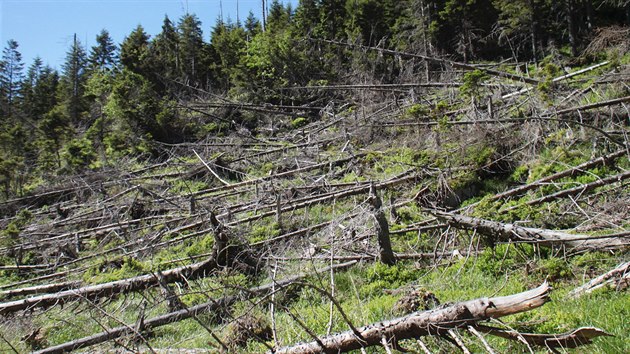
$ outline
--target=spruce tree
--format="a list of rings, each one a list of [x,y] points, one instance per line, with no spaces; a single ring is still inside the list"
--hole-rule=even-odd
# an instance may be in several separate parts
[[[143,75],[147,75],[150,71],[148,65],[148,56],[149,36],[141,25],[138,25],[122,42],[120,50],[120,61],[123,66],[136,73]]]
[[[19,97],[23,74],[23,66],[21,54],[18,50],[19,44],[14,40],[9,40],[3,51],[2,58],[0,62],[0,98],[1,102],[0,107],[0,113],[2,117],[12,116],[16,101]]]
[[[107,30],[103,29],[96,37],[96,45],[91,48],[90,55],[88,60],[91,70],[98,70],[102,71],[107,70],[113,70],[117,64],[117,47],[111,38]]]
[[[177,30],[168,16],[165,16],[162,27],[162,31],[158,34],[150,44],[149,49],[151,60],[151,65],[155,79],[156,88],[161,94],[165,94],[165,91],[175,91],[177,87],[175,81],[177,80],[179,68],[178,37]]]
[[[179,56],[181,60],[180,70],[181,80],[183,84],[193,86],[199,86],[203,81],[206,70],[204,67],[204,48],[203,35],[201,27],[201,23],[195,15],[187,14],[183,16],[178,25],[179,41]]]
[[[65,62],[62,67],[63,71],[62,84],[62,97],[65,102],[68,115],[72,123],[78,123],[82,114],[86,108],[86,104],[84,98],[85,83],[87,78],[86,72],[87,62],[85,51],[75,34],[72,46],[67,53]]]

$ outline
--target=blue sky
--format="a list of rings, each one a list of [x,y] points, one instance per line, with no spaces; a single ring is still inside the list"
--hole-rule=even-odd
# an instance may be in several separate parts
[[[96,35],[104,28],[108,30],[115,42],[119,43],[140,23],[151,36],[160,32],[165,13],[176,23],[186,11],[196,14],[201,21],[205,40],[208,40],[212,28],[220,15],[220,3],[222,4],[224,21],[230,18],[235,22],[237,17],[237,0],[70,0],[0,0],[0,33],[1,47],[5,48],[7,40],[14,39],[19,43],[19,49],[26,67],[32,63],[33,58],[39,55],[45,63],[57,68],[61,67],[74,34],[88,50],[94,44]],[[261,0],[238,0],[239,16],[244,21],[250,9],[261,19]],[[291,3],[295,7],[299,0],[283,0],[284,4]]]

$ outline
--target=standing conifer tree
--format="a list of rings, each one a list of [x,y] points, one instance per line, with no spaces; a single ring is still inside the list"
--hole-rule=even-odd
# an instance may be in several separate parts
[[[0,62],[0,98],[1,102],[0,107],[0,113],[4,118],[12,115],[16,100],[19,96],[23,75],[23,66],[21,54],[18,50],[19,44],[14,40],[9,40],[3,51],[2,59]]]
[[[179,47],[177,30],[167,15],[163,21],[162,30],[154,39],[151,43],[149,48],[153,70],[156,78],[157,91],[167,90],[172,92],[175,87],[175,81],[177,80],[179,71]],[[166,92],[160,92],[163,94]]]
[[[178,26],[179,38],[179,50],[181,61],[180,69],[181,79],[183,83],[192,86],[197,86],[202,82],[204,74],[203,61],[204,49],[203,34],[201,28],[201,23],[195,15],[190,14],[186,14],[181,19]]]
[[[73,123],[77,124],[86,108],[84,97],[85,83],[87,78],[86,71],[87,61],[85,51],[75,34],[72,45],[66,56],[66,60],[62,67],[63,73],[61,89],[62,91],[61,95],[66,105],[66,109],[68,116]]]
[[[103,29],[96,37],[96,45],[91,48],[90,55],[88,60],[91,70],[98,70],[102,71],[107,70],[113,70],[117,64],[117,47],[111,38],[107,30]]]
[[[120,61],[123,66],[135,73],[143,75],[147,75],[149,71],[147,60],[148,56],[149,36],[141,25],[138,25],[122,42],[120,50]]]

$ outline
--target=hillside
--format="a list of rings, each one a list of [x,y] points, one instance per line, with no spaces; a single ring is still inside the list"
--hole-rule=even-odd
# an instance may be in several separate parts
[[[549,49],[545,56],[488,60],[484,54],[443,55],[374,43],[311,38],[309,49],[320,50],[322,63],[311,71],[286,65],[287,43],[298,52],[304,42],[275,42],[301,23],[295,19],[288,32],[272,27],[248,43],[261,56],[235,58],[223,90],[204,87],[198,82],[151,76],[168,72],[121,54],[122,68],[92,72],[86,80],[85,106],[73,118],[71,96],[52,105],[35,123],[37,130],[10,130],[19,115],[7,113],[2,158],[4,195],[0,202],[0,352],[220,352],[252,353],[357,352],[523,352],[628,353],[630,212],[629,79],[628,29],[609,26],[581,44],[581,55],[573,55],[569,47]],[[284,60],[285,72],[263,69],[279,66],[262,59]],[[131,45],[135,30],[122,46]]]

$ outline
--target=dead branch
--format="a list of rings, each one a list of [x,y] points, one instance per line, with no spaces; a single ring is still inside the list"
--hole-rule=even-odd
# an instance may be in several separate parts
[[[46,307],[80,298],[92,299],[106,297],[118,294],[136,291],[159,285],[159,278],[154,274],[146,274],[139,276],[101,284],[86,286],[81,288],[62,291],[52,294],[46,294],[9,302],[0,303],[0,315],[4,315],[22,310]],[[233,248],[223,230],[222,226],[215,226],[216,236],[217,241],[213,250],[213,254],[204,261],[163,271],[161,279],[164,283],[183,282],[192,279],[205,276],[218,267],[229,266],[239,252]]]
[[[628,236],[621,236],[617,235],[607,236],[594,236],[574,234],[570,234],[560,231],[526,227],[477,218],[456,214],[443,212],[428,208],[428,212],[456,228],[475,230],[489,238],[493,242],[507,241],[520,242],[537,243],[541,245],[565,245],[575,250],[588,249],[605,249],[624,248],[629,246]]]
[[[524,333],[507,330],[481,325],[478,325],[474,327],[480,331],[489,334],[516,341],[524,340],[529,344],[551,349],[560,348],[574,348],[592,343],[592,339],[602,336],[612,336],[601,329],[590,327],[583,327],[567,333],[559,334],[536,334]]]
[[[596,180],[596,181],[572,188],[564,190],[538,198],[530,200],[524,203],[507,208],[499,210],[499,213],[504,213],[526,205],[528,206],[540,204],[558,199],[581,194],[592,190],[596,188],[608,185],[613,183],[620,182],[626,179],[630,178],[630,171],[626,171],[619,174],[605,178]]]
[[[605,165],[611,163],[616,159],[629,153],[626,149],[622,149],[613,153],[590,160],[579,165],[537,180],[528,184],[516,187],[501,193],[496,194],[484,200],[487,201],[494,201],[514,196],[523,194],[523,193],[536,188],[545,183],[565,177],[583,174],[587,170],[600,165]],[[476,202],[465,207],[464,209],[469,209],[479,204],[481,202]]]
[[[367,50],[377,51],[383,53],[402,57],[415,58],[441,64],[445,64],[455,68],[472,71],[476,70],[480,70],[492,76],[501,77],[520,82],[524,82],[532,84],[538,84],[539,80],[510,73],[472,65],[440,58],[391,50],[347,43],[332,40],[312,39],[311,40],[338,45]]]
[[[355,159],[364,157],[366,153],[361,153],[347,158],[321,163],[296,169],[272,175],[236,183],[231,184],[227,186],[218,187],[204,190],[190,194],[189,196],[195,196],[212,193],[214,192],[228,190],[243,187],[274,179],[279,179],[288,176],[317,169],[328,166],[332,167],[340,165]]]
[[[220,310],[228,307],[235,302],[244,298],[247,299],[267,294],[273,289],[280,289],[314,274],[312,273],[304,273],[243,291],[241,295],[237,295],[225,296],[219,299],[210,301],[194,306],[155,317],[144,321],[142,328],[145,331],[158,327],[184,320],[201,314]],[[103,332],[44,349],[36,352],[33,354],[45,354],[62,353],[91,346],[121,337],[126,335],[133,334],[133,326],[126,325],[110,329]],[[339,264],[317,270],[314,273],[326,273],[332,269],[336,271],[346,269],[356,264],[356,261]]]
[[[453,328],[465,328],[469,325],[491,318],[496,318],[531,310],[541,306],[549,300],[550,286],[545,282],[540,287],[524,292],[508,296],[489,298],[482,298],[458,303],[441,308],[420,312],[416,312],[409,315],[368,325],[357,329],[359,336],[352,331],[348,331],[320,338],[323,347],[315,341],[277,349],[276,353],[288,354],[297,353],[340,353],[367,347],[380,345],[383,337],[389,342],[396,343],[402,340],[418,338],[427,335],[442,334]]]
[[[630,283],[630,262],[626,262],[619,265],[613,269],[595,278],[583,285],[571,291],[567,296],[571,298],[577,298],[581,296],[592,292],[609,284],[620,284],[624,281],[626,286]]]
[[[589,72],[596,69],[609,64],[609,61],[606,61],[599,63],[583,69],[554,78],[551,81],[554,83],[559,82],[566,79]],[[522,89],[518,91],[507,94],[502,96],[501,99],[504,99],[516,96],[533,90],[533,87],[527,87],[529,88]]]

